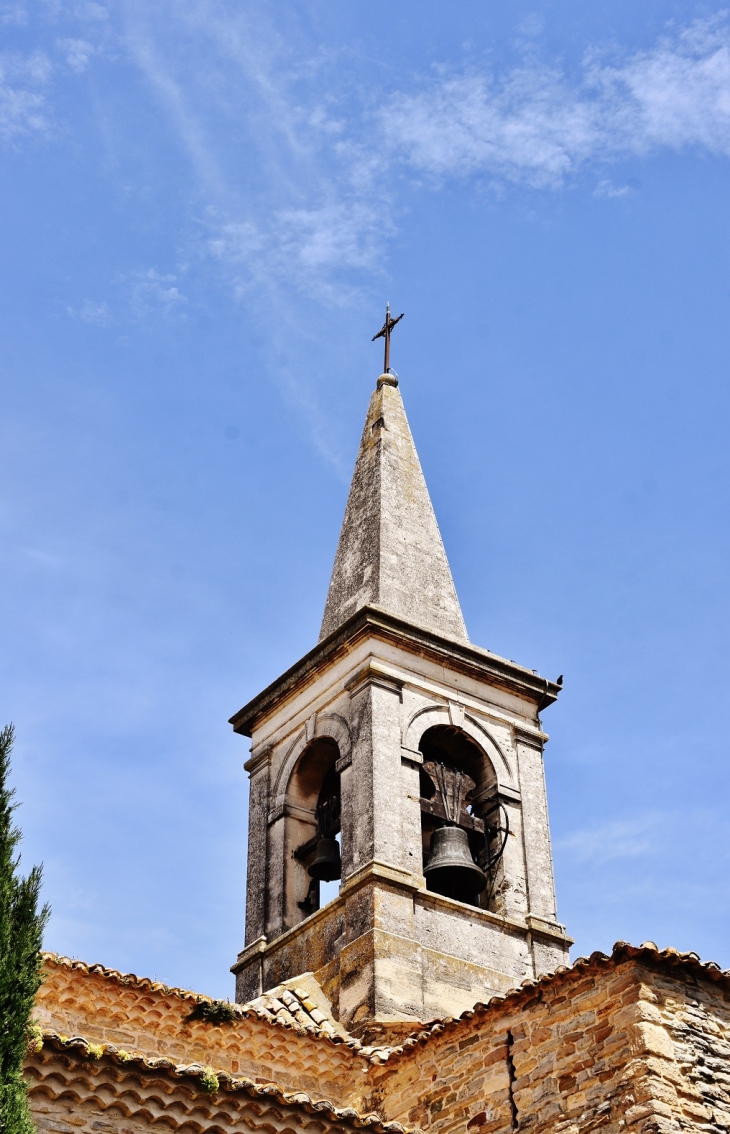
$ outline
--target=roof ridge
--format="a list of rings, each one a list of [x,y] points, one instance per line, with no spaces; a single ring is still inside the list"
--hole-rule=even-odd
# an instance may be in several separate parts
[[[401,1044],[390,1049],[382,1049],[386,1060],[391,1056],[404,1054],[408,1050],[426,1042],[433,1036],[509,1002],[517,1002],[536,988],[554,983],[561,979],[582,975],[588,968],[620,962],[627,959],[652,959],[683,967],[717,982],[726,980],[730,988],[730,970],[723,970],[717,962],[712,961],[702,962],[696,951],[682,952],[672,947],[660,950],[654,942],[647,941],[638,947],[624,941],[619,941],[614,944],[611,955],[596,950],[587,957],[579,957],[569,966],[560,965],[551,974],[541,974],[536,978],[523,980],[520,985],[501,994],[495,994],[486,1002],[478,1002],[458,1016],[440,1018],[430,1022],[407,1038]]]
[[[215,998],[189,990],[167,985],[163,982],[144,977],[139,977],[133,973],[126,973],[110,968],[99,963],[90,964],[79,959],[44,950],[40,953],[44,962],[50,962],[60,966],[85,972],[91,975],[100,975],[109,979],[114,979],[127,986],[146,988],[190,1000],[206,999],[212,1002]]]
[[[241,1018],[254,1017],[275,1025],[349,1048],[353,1053],[372,1063],[385,1063],[392,1057],[401,1055],[444,1031],[507,1003],[514,1003],[530,994],[532,990],[580,975],[587,969],[631,959],[653,960],[676,966],[680,965],[694,973],[716,982],[726,982],[730,988],[730,970],[723,970],[716,961],[703,962],[695,951],[682,952],[670,946],[662,950],[649,940],[636,947],[624,941],[614,943],[611,955],[596,950],[587,957],[578,957],[571,965],[558,967],[551,973],[522,981],[521,985],[492,996],[485,1002],[478,1002],[458,1016],[438,1018],[421,1025],[399,1045],[364,1046],[358,1039],[346,1033],[344,1037],[313,1019],[306,1007],[302,1004],[302,1012],[308,1015],[311,1023],[303,1023],[287,1010],[276,1014],[255,1001],[231,1005]],[[170,986],[131,974],[125,974],[98,964],[89,965],[85,962],[43,951],[42,956],[44,960],[94,975],[116,980],[123,984],[150,989],[196,1002],[206,1001],[213,1002],[215,998]],[[288,991],[301,1005],[301,999],[293,988]]]
[[[303,1091],[288,1091],[273,1080],[266,1083],[258,1083],[246,1076],[237,1076],[199,1063],[179,1064],[165,1056],[150,1058],[138,1052],[127,1052],[111,1044],[96,1045],[81,1036],[67,1037],[50,1030],[42,1030],[42,1046],[49,1041],[62,1050],[82,1053],[85,1060],[107,1056],[124,1066],[133,1064],[146,1070],[169,1072],[177,1078],[195,1078],[207,1082],[200,1093],[215,1095],[221,1085],[229,1092],[241,1090],[255,1098],[274,1097],[286,1105],[300,1105],[313,1112],[328,1112],[339,1121],[352,1121],[359,1127],[369,1127],[377,1134],[418,1134],[417,1128],[404,1126],[398,1122],[388,1122],[375,1113],[364,1114],[351,1107],[338,1107],[328,1099],[322,1098],[317,1101]],[[37,1043],[33,1050],[36,1054],[40,1049]],[[213,1086],[212,1077],[217,1081]]]

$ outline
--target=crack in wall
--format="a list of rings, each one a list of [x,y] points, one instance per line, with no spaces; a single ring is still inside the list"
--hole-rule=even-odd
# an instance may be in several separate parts
[[[513,1130],[517,1129],[519,1122],[518,1111],[515,1098],[514,1089],[514,1083],[516,1079],[516,1075],[514,1063],[512,1055],[512,1048],[514,1044],[514,1038],[510,1030],[508,1031],[506,1041],[507,1046],[506,1051],[506,1059],[509,1082],[509,1098],[511,1114],[511,1127]]]

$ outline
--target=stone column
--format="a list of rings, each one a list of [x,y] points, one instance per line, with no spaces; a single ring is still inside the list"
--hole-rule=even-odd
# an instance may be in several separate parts
[[[500,794],[502,803],[505,808],[509,825],[509,833],[501,862],[498,868],[498,898],[496,904],[497,911],[507,916],[523,918],[528,911],[528,888],[522,806],[519,794],[506,786],[500,786]]]
[[[371,754],[372,750],[372,709],[369,685],[357,676],[350,684],[351,708],[350,719],[352,739],[350,766],[341,773],[342,885],[374,857],[374,810]]]
[[[266,902],[265,933],[268,940],[272,941],[288,929],[286,922],[285,861],[286,851],[286,827],[285,810],[283,806],[269,816],[267,835],[267,895]]]

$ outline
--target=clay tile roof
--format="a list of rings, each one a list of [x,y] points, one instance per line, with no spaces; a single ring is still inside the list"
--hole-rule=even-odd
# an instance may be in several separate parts
[[[490,1010],[506,1004],[513,1006],[529,998],[535,988],[575,979],[587,970],[616,965],[633,958],[648,964],[682,968],[685,972],[730,986],[730,970],[724,970],[714,961],[702,962],[696,952],[680,952],[672,947],[661,950],[650,940],[637,947],[619,940],[614,946],[610,956],[598,951],[575,960],[571,966],[560,966],[552,973],[523,981],[520,987],[491,997],[486,1003],[479,1002],[459,1016],[433,1020],[422,1025],[399,1046],[364,1046],[355,1038],[336,1029],[332,1022],[310,1000],[306,990],[282,985],[246,1004],[232,1006],[241,1017],[255,1016],[275,1025],[347,1046],[356,1054],[374,1064],[385,1063],[448,1029],[457,1027]],[[155,990],[164,994],[198,1002],[212,999],[189,991],[168,986],[129,974],[44,952],[44,960],[86,972],[98,974],[126,985]],[[169,1061],[149,1061],[149,1066],[167,1065]]]
[[[300,1026],[308,1032],[324,1034],[329,1038],[336,1038],[336,1042],[346,1042],[343,1036],[339,1034],[334,1024],[327,1016],[309,997],[305,989],[276,988],[263,994],[241,1007],[242,1014],[255,1014],[288,1026]]]
[[[149,1058],[135,1052],[129,1053],[111,1044],[95,1045],[81,1036],[65,1037],[51,1031],[42,1031],[42,1043],[75,1055],[81,1061],[106,1057],[123,1066],[139,1070],[163,1072],[173,1078],[198,1079],[201,1084],[201,1093],[213,1097],[217,1091],[236,1092],[241,1091],[253,1098],[272,1097],[285,1106],[298,1106],[312,1113],[327,1113],[336,1121],[347,1122],[358,1128],[367,1128],[375,1134],[417,1134],[414,1128],[404,1127],[400,1122],[387,1122],[375,1113],[363,1114],[351,1107],[338,1107],[326,1098],[316,1099],[301,1091],[288,1092],[276,1082],[258,1083],[244,1076],[237,1076],[196,1063],[180,1065],[165,1057]],[[211,1088],[211,1076],[218,1082]]]
[[[382,1062],[391,1049],[375,1047],[363,1047],[360,1041],[338,1029],[311,1000],[304,989],[280,986],[243,1005],[235,1004],[230,1005],[241,1018],[256,1017],[270,1023],[337,1044],[344,1044],[355,1053],[372,1062]],[[176,997],[196,1003],[213,1002],[213,998],[146,978],[108,968],[100,964],[91,964],[49,952],[42,952],[44,963],[51,963],[84,973],[98,975],[128,987],[155,991],[165,996]]]

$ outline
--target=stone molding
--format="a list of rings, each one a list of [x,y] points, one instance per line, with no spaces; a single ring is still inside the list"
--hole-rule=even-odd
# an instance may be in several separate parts
[[[508,785],[499,785],[498,793],[502,801],[512,803],[520,807],[522,803],[522,795],[520,790]]]
[[[236,961],[230,970],[234,974],[239,972],[242,968],[246,967],[253,958],[261,956],[266,952],[267,942],[266,936],[262,935],[256,939],[243,949],[238,955]]]
[[[548,735],[540,731],[530,729],[524,726],[516,724],[512,726],[515,742],[534,748],[542,753],[544,746],[548,741]]]
[[[284,949],[298,937],[310,932],[312,926],[328,917],[345,904],[346,899],[366,884],[383,884],[409,891],[417,904],[442,909],[462,920],[491,925],[503,932],[524,938],[530,933],[537,934],[543,939],[559,944],[562,949],[574,943],[566,934],[563,926],[532,915],[527,915],[525,919],[507,916],[466,904],[427,890],[425,878],[388,863],[372,860],[356,871],[342,884],[339,895],[329,903],[270,942],[262,936],[241,951],[230,971],[237,973],[254,959]]]
[[[252,957],[266,954],[284,948],[298,937],[310,931],[312,926],[328,917],[344,904],[346,898],[369,882],[380,882],[401,887],[415,893],[425,892],[425,878],[421,875],[415,875],[392,864],[372,860],[359,869],[342,884],[339,895],[326,905],[269,942],[265,937],[260,937],[240,953],[231,971],[236,972],[250,963]]]
[[[370,659],[354,676],[343,684],[352,699],[365,688],[374,685],[397,694],[402,700],[402,691],[405,681],[393,675],[384,667]]]
[[[285,800],[283,803],[277,805],[268,812],[267,824],[270,826],[279,819],[285,816],[292,817],[316,825],[312,812],[298,805]]]
[[[407,871],[392,864],[376,860],[372,860],[355,871],[343,882],[340,891],[340,898],[359,888],[365,883],[372,879],[393,883],[401,887],[414,892],[419,892],[425,889],[426,883],[424,876]]]
[[[533,914],[528,913],[525,917],[525,922],[531,932],[552,940],[559,940],[567,945],[572,945],[575,941],[568,936],[565,927],[561,924]]]
[[[423,888],[418,893],[415,898],[417,903],[443,909],[451,915],[455,915],[464,920],[471,920],[492,925],[501,930],[524,938],[530,929],[524,919],[503,915],[458,901]],[[551,934],[555,939],[565,944],[566,939],[564,934]],[[546,931],[544,935],[549,938],[550,933]]]

